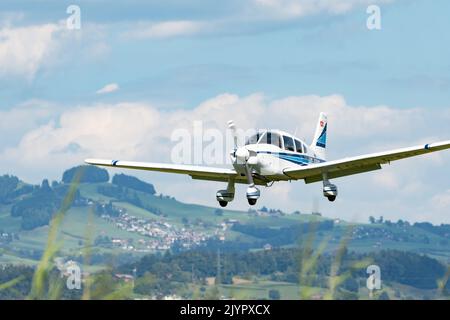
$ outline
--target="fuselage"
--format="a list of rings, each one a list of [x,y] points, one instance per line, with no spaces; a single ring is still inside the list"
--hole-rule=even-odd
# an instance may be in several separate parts
[[[247,139],[244,147],[249,151],[250,157],[248,163],[254,174],[266,177],[272,180],[290,180],[284,173],[285,168],[292,168],[297,166],[301,167],[316,163],[325,162],[317,157],[312,150],[300,139],[283,131],[277,130],[266,130],[254,135]],[[236,161],[235,152],[231,152],[231,157],[233,165],[236,171],[245,175],[245,166]]]

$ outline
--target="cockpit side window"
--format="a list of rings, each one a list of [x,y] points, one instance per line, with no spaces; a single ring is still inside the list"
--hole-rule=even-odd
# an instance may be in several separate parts
[[[286,150],[295,152],[295,148],[293,139],[291,137],[283,136],[284,145]]]
[[[296,152],[299,153],[303,153],[302,148],[302,143],[300,141],[296,140],[294,140],[295,142]]]

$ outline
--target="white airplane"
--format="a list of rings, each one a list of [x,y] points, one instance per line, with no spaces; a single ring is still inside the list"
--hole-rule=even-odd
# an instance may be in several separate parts
[[[304,180],[306,184],[323,181],[323,194],[330,201],[335,201],[338,194],[337,187],[329,181],[332,179],[377,170],[383,165],[393,161],[438,151],[450,148],[450,140],[383,152],[345,158],[326,162],[327,115],[321,112],[312,144],[308,146],[301,140],[289,134],[279,130],[267,130],[261,131],[247,139],[245,146],[238,146],[235,124],[230,120],[228,124],[234,135],[234,150],[230,153],[233,169],[198,166],[125,161],[117,160],[85,159],[85,162],[93,165],[132,169],[155,171],[190,175],[193,179],[228,182],[226,190],[220,190],[215,194],[220,206],[224,207],[235,198],[235,183],[248,184],[246,195],[250,205],[255,205],[260,195],[260,191],[255,185],[269,186],[276,181]]]

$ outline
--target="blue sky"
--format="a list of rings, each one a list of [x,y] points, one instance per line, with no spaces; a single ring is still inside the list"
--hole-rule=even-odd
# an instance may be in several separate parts
[[[40,69],[31,83],[21,83],[21,79],[2,78],[0,96],[3,108],[27,99],[36,98],[75,102],[93,100],[92,89],[112,81],[120,82],[122,89],[120,99],[127,95],[136,99],[154,101],[179,107],[196,104],[210,96],[229,91],[244,95],[257,91],[276,97],[297,94],[325,94],[341,93],[353,104],[389,104],[401,107],[427,106],[434,107],[446,107],[450,94],[449,62],[447,58],[450,54],[449,36],[445,34],[450,25],[447,13],[450,6],[447,1],[435,1],[432,6],[426,1],[399,1],[382,5],[382,30],[369,32],[364,24],[367,18],[364,6],[357,6],[346,14],[332,15],[321,12],[305,17],[280,19],[260,18],[252,23],[240,16],[238,2],[220,6],[204,5],[208,1],[170,1],[165,4],[143,4],[139,1],[132,1],[137,5],[100,1],[80,2],[83,24],[97,24],[104,29],[101,40],[105,43],[105,52],[100,61],[80,59],[90,40],[79,40],[67,45],[68,52],[59,52],[64,61],[56,66]],[[123,34],[139,28],[138,21],[162,22],[174,20],[201,21],[207,23],[230,20],[216,31],[202,31],[190,36],[149,39],[127,39]],[[66,17],[64,1],[42,1],[33,5],[28,1],[4,1],[0,6],[2,12],[11,12],[12,25],[26,25],[42,23],[54,23]],[[88,31],[81,29],[78,33],[85,36]]]
[[[427,139],[449,140],[450,134],[446,121],[450,112],[450,25],[448,1],[402,0],[380,1],[353,0],[345,1],[323,0],[254,0],[217,2],[196,0],[146,1],[43,1],[2,1],[0,5],[0,114],[2,118],[0,152],[4,158],[2,172],[15,173],[25,180],[37,182],[47,175],[58,179],[63,168],[77,163],[100,148],[84,142],[79,132],[87,128],[67,128],[63,119],[81,116],[76,113],[88,109],[94,114],[106,108],[120,108],[126,103],[153,110],[162,123],[187,111],[189,120],[204,114],[198,111],[207,100],[213,104],[230,103],[246,110],[234,116],[236,123],[271,125],[270,118],[260,114],[255,123],[246,120],[252,108],[290,108],[288,97],[322,97],[314,102],[319,106],[331,97],[348,108],[348,119],[333,118],[337,126],[346,127],[350,118],[366,107],[374,117],[363,118],[368,128],[372,121],[384,122],[366,133],[358,131],[337,132],[329,154],[336,157],[405,146]],[[412,211],[411,220],[429,219],[449,222],[450,186],[442,177],[442,172],[448,173],[448,155],[442,155],[437,169],[426,168],[421,176],[413,176],[410,181],[398,175],[408,173],[397,166],[395,171],[388,169],[382,183],[373,175],[342,183],[356,195],[348,193],[337,207],[321,206],[332,215],[365,220],[368,214],[384,214],[391,209],[393,219]],[[103,156],[116,158],[117,154],[149,161],[169,161],[163,145],[158,153],[136,151],[146,145],[144,136],[153,135],[156,140],[153,145],[166,141],[171,134],[152,132],[150,123],[148,131],[134,133],[144,135],[134,139],[143,143],[128,142],[137,149],[127,149],[127,144],[111,141],[109,146],[98,151]],[[310,208],[313,194],[320,196],[320,188],[308,189],[300,183],[295,188],[278,190],[292,197],[299,196],[301,201],[279,202],[266,191],[264,204],[288,210]],[[413,191],[424,195],[411,202],[407,192],[400,198],[374,208],[371,197],[358,193],[358,183],[368,183],[377,200],[390,196],[389,187],[405,189],[418,179],[427,179]],[[180,192],[172,187],[173,181],[187,183],[187,178],[140,174],[165,191],[184,200],[214,205],[214,198]],[[381,8],[382,30],[370,31],[366,28],[367,6],[376,2]],[[72,3],[81,7],[81,30],[65,29],[66,9]],[[308,119],[316,107],[299,111],[297,121],[275,124],[291,131],[304,125],[303,118]],[[414,170],[428,162],[413,161],[407,164]],[[97,140],[109,133],[110,127],[105,124],[105,131],[98,131]],[[108,84],[116,88],[105,93],[96,93]],[[66,141],[55,141],[61,132],[67,134]],[[121,129],[133,124],[113,122]],[[302,132],[308,140],[309,123]],[[241,201],[235,208],[246,208]],[[396,125],[392,118],[397,119],[402,125]],[[430,212],[428,216],[421,216],[423,211]],[[432,208],[434,202],[442,204]]]

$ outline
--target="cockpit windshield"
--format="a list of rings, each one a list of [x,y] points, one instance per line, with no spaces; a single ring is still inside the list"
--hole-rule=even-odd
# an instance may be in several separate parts
[[[245,145],[254,144],[271,144],[278,147],[278,148],[282,148],[282,140],[281,136],[277,133],[276,133],[269,131],[261,131],[263,132],[258,132],[258,133],[251,136],[246,140]]]
[[[257,144],[261,137],[264,133],[265,132],[259,132],[255,134],[246,139],[245,145],[253,144]]]
[[[281,143],[281,138],[279,134],[271,132],[272,131],[269,131],[265,132],[260,141],[260,143],[267,144],[271,144],[280,148],[281,148],[282,144]]]

